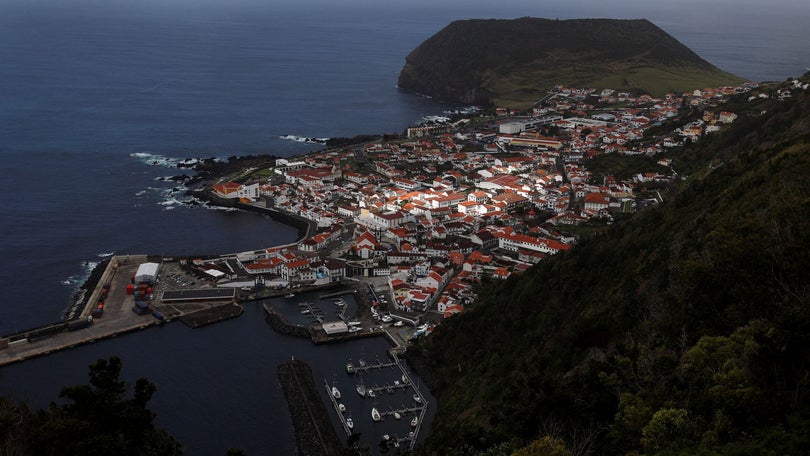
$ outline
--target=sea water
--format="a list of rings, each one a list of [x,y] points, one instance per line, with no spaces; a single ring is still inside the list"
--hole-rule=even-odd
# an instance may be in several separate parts
[[[163,178],[181,173],[175,166],[181,159],[267,153],[283,156],[305,153],[319,146],[281,139],[286,135],[320,138],[370,133],[398,133],[424,116],[439,115],[452,106],[396,89],[397,76],[408,52],[452,20],[469,18],[580,17],[648,18],[718,67],[753,80],[780,80],[802,74],[810,62],[810,41],[804,26],[810,18],[807,6],[785,2],[761,6],[731,2],[669,2],[664,6],[647,2],[498,2],[350,2],[194,1],[155,2],[29,1],[0,0],[0,149],[3,213],[0,219],[0,333],[4,334],[57,320],[91,267],[111,253],[189,255],[249,250],[292,241],[297,231],[257,214],[184,206],[183,188]],[[241,318],[195,331],[173,324],[0,369],[0,393],[11,393],[40,407],[57,396],[59,386],[86,381],[86,366],[96,358],[117,354],[123,358],[127,378],[147,376],[159,385],[152,403],[160,424],[182,440],[190,454],[223,454],[228,447],[245,447],[249,454],[290,453],[294,444],[287,410],[275,377],[275,365],[290,356],[310,361],[317,369],[316,380],[328,377],[358,346],[313,347],[309,342],[277,335],[263,323],[261,310],[251,308]],[[367,349],[384,351],[386,342],[376,340]]]

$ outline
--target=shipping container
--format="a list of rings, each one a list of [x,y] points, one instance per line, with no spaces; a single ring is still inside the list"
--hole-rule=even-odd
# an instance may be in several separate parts
[[[74,331],[86,328],[92,325],[92,317],[88,317],[87,319],[82,319],[72,320],[68,322],[68,331]]]
[[[149,313],[149,310],[145,308],[141,308],[137,306],[133,306],[132,309],[132,311],[138,315],[145,315]]]

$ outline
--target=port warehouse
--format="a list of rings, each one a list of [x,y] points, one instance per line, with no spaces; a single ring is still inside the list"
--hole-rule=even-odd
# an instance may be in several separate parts
[[[143,283],[154,284],[156,280],[157,276],[157,272],[160,265],[161,264],[150,262],[139,264],[138,268],[133,277],[133,283]]]
[[[348,327],[346,323],[342,321],[334,321],[332,322],[327,322],[323,323],[322,327],[324,331],[328,335],[336,335],[348,333]]]
[[[220,301],[235,300],[236,290],[233,288],[212,288],[212,289],[178,290],[164,291],[160,300],[164,303],[201,302]]]

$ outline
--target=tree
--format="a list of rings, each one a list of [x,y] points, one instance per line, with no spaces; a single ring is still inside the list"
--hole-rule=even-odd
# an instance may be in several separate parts
[[[182,447],[175,439],[163,430],[154,428],[154,413],[145,407],[156,389],[154,384],[143,378],[136,380],[132,399],[127,397],[128,385],[120,379],[122,363],[118,357],[112,357],[107,360],[100,359],[90,366],[90,384],[63,388],[59,396],[67,401],[59,406],[53,401],[48,409],[37,412],[33,419],[33,428],[29,440],[29,450],[31,454],[70,455],[80,454],[85,455],[182,455]]]
[[[642,442],[646,448],[653,451],[657,451],[666,448],[675,448],[683,443],[688,424],[688,414],[686,410],[680,409],[667,408],[656,411],[649,423],[643,428],[642,433],[643,437]]]
[[[546,435],[534,441],[529,445],[514,452],[511,456],[570,456],[570,453],[562,440]]]

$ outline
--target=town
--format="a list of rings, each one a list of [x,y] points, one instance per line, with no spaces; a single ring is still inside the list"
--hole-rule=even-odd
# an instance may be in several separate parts
[[[474,300],[481,281],[503,280],[550,256],[573,248],[584,226],[609,226],[616,217],[662,201],[665,185],[679,176],[671,158],[653,159],[654,167],[622,177],[596,174],[585,166],[587,160],[604,155],[656,157],[702,138],[737,120],[737,114],[722,109],[729,96],[747,93],[749,102],[768,97],[790,97],[789,89],[771,93],[750,82],[738,86],[707,89],[657,98],[612,90],[555,87],[527,113],[497,107],[492,116],[467,115],[409,128],[403,138],[375,141],[344,148],[328,149],[293,158],[277,159],[274,167],[241,173],[239,180],[222,180],[211,188],[216,197],[303,217],[318,229],[297,244],[238,254],[241,272],[294,287],[342,280],[344,276],[383,279],[387,285],[378,305],[404,316],[413,315],[435,322],[463,311]],[[695,119],[685,119],[685,113],[698,113]],[[793,89],[807,89],[806,85],[794,84]]]

